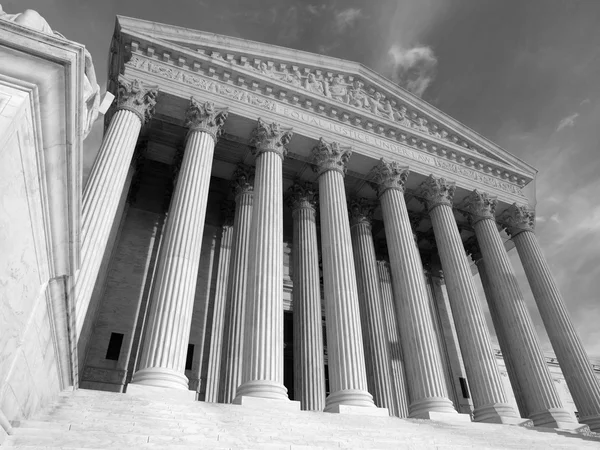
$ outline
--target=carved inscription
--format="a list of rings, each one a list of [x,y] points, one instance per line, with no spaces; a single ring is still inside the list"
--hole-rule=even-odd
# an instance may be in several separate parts
[[[331,122],[310,114],[305,113],[282,105],[277,105],[276,112],[283,115],[320,128],[360,141],[411,159],[431,165],[435,165],[434,158],[429,155],[414,151],[410,149],[402,147],[393,143],[368,134],[361,131],[344,125]]]
[[[497,188],[501,190],[519,195],[523,195],[521,189],[517,186],[502,181],[490,176],[488,176],[477,171],[448,161],[441,160],[436,158],[435,163],[436,167],[442,168],[449,171],[467,178],[470,178],[483,184]]]
[[[244,89],[225,84],[164,64],[134,55],[126,65],[141,70],[209,92],[224,96],[237,101],[246,103],[338,134],[419,162],[446,170],[455,174],[510,193],[523,196],[521,189],[517,186],[449,161],[445,160],[395,144],[389,141],[356,129],[318,117],[251,93]]]
[[[276,106],[275,102],[268,100],[242,89],[227,85],[163,64],[133,56],[127,65],[168,79],[192,86],[196,88],[220,95],[264,109],[271,111],[275,110]]]

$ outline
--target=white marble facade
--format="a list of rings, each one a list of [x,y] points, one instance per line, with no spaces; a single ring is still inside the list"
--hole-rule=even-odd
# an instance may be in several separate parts
[[[117,98],[105,118],[106,133],[86,187],[79,186],[81,145],[87,126],[82,102],[70,104],[65,117],[52,115],[49,99],[72,99],[45,80],[30,79],[25,73],[0,73],[0,143],[6,150],[0,160],[1,231],[0,296],[0,344],[0,425],[8,432],[12,422],[30,415],[68,386],[120,392],[164,387],[175,395],[207,401],[245,403],[268,398],[275,407],[449,420],[464,420],[576,429],[584,424],[600,430],[600,367],[589,362],[534,237],[534,168],[361,65],[293,50],[119,16],[110,49],[108,88]],[[549,333],[558,356],[571,362],[563,373],[556,359],[543,356],[505,250],[513,244],[532,267],[528,276],[545,323],[565,333]],[[43,47],[56,37],[0,22],[8,37],[0,61],[13,59],[24,41]],[[65,53],[79,64],[72,91],[81,90],[84,84],[83,48],[64,40]],[[488,302],[501,349],[493,348],[480,304]],[[75,146],[40,151],[52,133]],[[486,295],[478,299],[471,269],[480,271]],[[26,64],[51,64],[28,54]]]

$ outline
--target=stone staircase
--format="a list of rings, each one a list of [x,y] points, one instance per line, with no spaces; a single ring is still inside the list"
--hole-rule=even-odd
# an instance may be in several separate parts
[[[3,446],[27,449],[89,448],[96,449],[136,449],[153,448],[181,450],[186,448],[291,450],[312,449],[556,449],[600,449],[600,435],[583,436],[573,433],[523,428],[514,426],[471,423],[450,424],[425,420],[347,415],[273,409],[256,409],[244,406],[184,401],[173,399],[150,399],[131,395],[87,390],[61,393],[57,402],[30,420],[24,421],[13,429],[13,434],[4,441]]]

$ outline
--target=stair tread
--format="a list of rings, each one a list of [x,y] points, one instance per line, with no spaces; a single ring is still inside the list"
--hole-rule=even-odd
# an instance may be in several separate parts
[[[180,450],[190,448],[292,450],[345,449],[368,448],[406,450],[433,448],[464,449],[480,448],[583,449],[600,448],[600,439],[593,439],[567,433],[494,424],[468,423],[446,423],[426,420],[344,415],[299,411],[256,410],[241,406],[177,400],[141,398],[117,393],[80,390],[61,394],[56,402],[29,420],[14,428],[14,433],[5,440],[3,446],[30,449],[89,448],[133,449],[154,448]]]

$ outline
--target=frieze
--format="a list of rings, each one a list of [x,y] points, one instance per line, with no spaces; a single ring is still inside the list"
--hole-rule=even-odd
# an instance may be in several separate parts
[[[254,64],[245,64],[243,67],[275,80],[287,83],[310,92],[336,101],[379,117],[396,123],[403,127],[452,143],[494,159],[499,160],[496,156],[462,139],[440,125],[413,111],[409,111],[409,108],[391,94],[387,94],[372,87],[367,87],[365,82],[352,76],[315,69],[303,68],[293,65],[279,64],[279,69],[273,62],[254,59]],[[225,60],[219,52],[210,52],[209,56],[215,59]],[[230,59],[231,63],[236,60]]]
[[[394,143],[387,139],[382,139],[371,133],[314,115],[249,92],[245,89],[222,83],[182,69],[145,58],[134,54],[126,65],[133,68],[144,71],[209,92],[292,118],[297,120],[379,148],[418,162],[443,169],[455,174],[516,195],[523,196],[520,186],[484,174],[478,171],[448,160],[442,160],[441,158]],[[450,157],[455,157],[451,151]]]
[[[237,101],[244,102],[269,111],[274,111],[277,103],[248,92],[246,90],[227,85],[189,73],[173,67],[144,59],[134,55],[127,64],[127,66],[148,72],[174,81],[193,86],[200,89],[220,95],[228,97]]]

